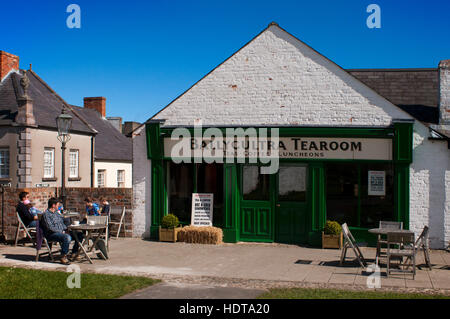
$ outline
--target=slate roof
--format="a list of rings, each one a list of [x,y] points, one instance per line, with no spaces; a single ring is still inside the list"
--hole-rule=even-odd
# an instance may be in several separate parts
[[[119,132],[112,124],[102,117],[96,110],[88,109],[68,104],[33,71],[27,71],[28,76],[30,83],[28,90],[28,94],[33,100],[33,113],[38,127],[43,128],[57,129],[56,118],[61,112],[64,104],[73,118],[72,123],[71,132],[91,135],[95,135],[95,160],[124,161],[132,161],[132,141]],[[21,96],[23,92],[20,82],[23,72],[21,69],[20,74],[14,72],[8,75],[0,84],[0,126],[6,126],[14,125],[15,119],[18,109],[17,98]]]
[[[439,81],[437,68],[417,68],[415,69],[347,69],[346,71],[387,99],[422,122],[433,124],[437,124],[439,119],[439,111],[438,107],[439,99]]]
[[[95,159],[98,160],[123,161],[132,161],[132,143],[131,139],[122,134],[114,125],[104,118],[96,110],[70,105],[74,110],[92,126],[96,129],[98,133],[95,138]]]
[[[45,128],[57,129],[56,118],[61,112],[64,104],[67,108],[67,103],[55,92],[33,71],[27,72],[30,83],[28,90],[28,94],[33,100],[33,113],[38,127]],[[0,83],[0,125],[12,125],[18,110],[17,98],[21,96],[23,92],[20,81],[23,71],[20,71],[21,74],[15,73],[11,73]],[[91,135],[96,133],[95,129],[86,122],[74,111],[69,109],[69,114],[73,116],[71,131],[75,133],[82,133]]]

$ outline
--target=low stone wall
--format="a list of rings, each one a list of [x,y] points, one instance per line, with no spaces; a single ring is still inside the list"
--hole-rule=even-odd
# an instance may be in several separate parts
[[[91,196],[97,203],[100,197],[104,197],[109,201],[112,206],[126,206],[126,212],[124,222],[126,230],[125,232],[123,225],[120,233],[120,237],[132,237],[133,222],[132,219],[132,188],[66,188],[67,208],[69,210],[81,212],[85,212],[85,206],[84,199]],[[17,227],[16,208],[19,199],[18,196],[20,192],[25,191],[29,192],[31,201],[35,203],[36,208],[43,211],[47,208],[47,203],[50,198],[60,196],[60,188],[51,187],[49,188],[26,188],[22,189],[5,187],[3,192],[0,196],[0,213],[2,214],[4,222],[4,228],[0,219],[0,230],[4,229],[4,235],[8,241],[14,240]],[[113,234],[115,234],[116,229],[112,228]],[[19,235],[23,238],[23,233]]]

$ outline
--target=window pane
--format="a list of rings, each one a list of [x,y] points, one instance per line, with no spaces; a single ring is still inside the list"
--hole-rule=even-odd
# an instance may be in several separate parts
[[[105,185],[105,170],[98,170],[97,179],[97,181],[98,187],[104,187]]]
[[[78,150],[71,150],[69,154],[69,162],[70,168],[69,177],[78,177]]]
[[[44,150],[44,177],[46,178],[50,178],[54,177],[54,150],[49,148]]]
[[[168,212],[175,215],[179,218],[180,222],[189,224],[191,220],[191,216],[192,194],[194,190],[193,186],[194,184],[194,168],[193,164],[184,164],[186,163],[176,164],[169,161],[168,166]]]
[[[279,188],[278,201],[306,201],[307,177],[307,166],[298,166],[300,165],[292,166],[282,165],[279,169],[279,182],[278,190]]]
[[[270,174],[260,174],[260,168],[255,165],[243,165],[243,200],[263,200],[265,201],[270,200],[269,189],[270,191]]]
[[[217,226],[223,226],[223,192],[224,194],[223,185],[223,164],[198,164],[197,169],[197,193],[214,193],[213,204],[213,224]]]
[[[361,227],[373,228],[378,226],[380,220],[391,221],[395,220],[394,211],[394,170],[392,164],[387,164],[382,163],[378,164],[361,164]],[[381,176],[378,180],[377,189],[378,192],[373,192],[373,190],[369,196],[369,171],[372,171],[372,174],[377,173]]]
[[[2,148],[4,149],[0,149],[0,177],[3,178],[8,178],[9,176],[9,149],[7,148]]]
[[[336,163],[331,163],[326,165],[326,180],[327,202],[326,210],[327,216],[327,220],[331,220],[339,222],[341,224],[346,223],[350,226],[358,226],[358,220],[357,216],[358,210],[358,164]]]
[[[125,171],[123,170],[118,170],[117,173],[117,179],[118,187],[123,187],[126,185],[124,184],[125,178]]]

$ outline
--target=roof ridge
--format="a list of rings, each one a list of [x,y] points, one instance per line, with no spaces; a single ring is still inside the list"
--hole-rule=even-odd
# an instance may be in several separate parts
[[[42,84],[59,100],[69,109],[73,112],[72,113],[80,119],[94,134],[98,133],[98,131],[94,128],[72,108],[70,104],[69,104],[57,93],[41,78],[31,69],[26,72],[31,72],[32,75]]]

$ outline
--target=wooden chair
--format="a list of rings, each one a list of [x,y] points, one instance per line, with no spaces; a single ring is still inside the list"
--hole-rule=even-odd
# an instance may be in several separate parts
[[[414,245],[415,247],[416,252],[420,250],[421,249],[423,250],[424,258],[426,266],[431,270],[431,264],[429,254],[429,247],[428,242],[429,228],[428,226],[424,226],[424,227],[421,234],[420,235],[417,239]],[[411,261],[411,258],[408,257],[407,260]]]
[[[126,210],[125,206],[121,207],[117,206],[118,207],[111,207],[110,212],[110,217],[114,216],[112,215],[119,216],[120,216],[120,221],[118,222],[114,221],[116,222],[111,221],[110,220],[109,225],[118,225],[118,231],[117,229],[116,239],[119,237],[120,231],[123,224],[124,229],[124,233],[126,230],[124,220]]]
[[[413,273],[413,280],[415,277],[416,269],[416,265],[415,261],[416,251],[414,237],[414,233],[394,232],[387,232],[387,278],[392,271],[390,264],[392,258],[399,259],[399,269],[395,271],[406,273],[405,272]],[[410,263],[405,263],[409,258],[412,262],[412,271],[408,271],[411,265]],[[408,258],[403,262],[404,257]]]
[[[342,249],[340,261],[340,265],[342,265],[345,260],[346,256],[346,253],[348,248],[352,248],[352,249],[355,254],[356,258],[363,269],[367,266],[367,265],[364,258],[362,253],[359,248],[346,223],[342,224],[342,228],[344,236],[344,242],[343,249]]]
[[[97,225],[106,225],[106,229],[103,236],[105,240],[107,248],[109,249],[109,216],[87,216],[87,224],[88,224],[93,221]]]
[[[382,229],[387,229],[395,231],[395,230],[399,230],[403,229],[403,222],[387,221],[379,221],[379,228]],[[377,258],[377,265],[378,263],[378,259],[381,254],[381,249],[382,249],[381,245],[387,245],[387,240],[381,238],[380,234],[377,243],[377,250],[376,254]]]
[[[24,230],[26,234],[26,238],[27,236],[35,246],[35,241],[31,234],[36,232],[36,227],[26,227],[21,218],[18,212],[16,212],[18,223],[15,239],[15,246],[17,246],[20,230]]]

